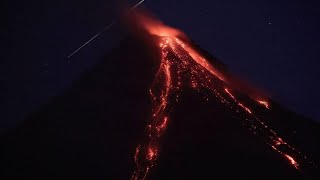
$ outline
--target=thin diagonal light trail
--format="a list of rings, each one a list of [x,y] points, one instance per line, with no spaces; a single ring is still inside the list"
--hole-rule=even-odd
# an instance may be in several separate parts
[[[68,55],[68,58],[70,58],[79,51],[86,46],[95,39],[103,33],[107,31],[115,22],[116,21],[113,21],[101,31],[95,35],[87,41],[77,49],[75,51]]]
[[[67,57],[70,58],[78,52],[83,48],[86,46],[102,34],[112,27],[116,22],[116,20],[114,20],[101,31],[96,34],[87,41],[77,49],[68,55]],[[129,9],[129,12],[133,10],[143,3],[146,0],[142,0],[140,1]]]

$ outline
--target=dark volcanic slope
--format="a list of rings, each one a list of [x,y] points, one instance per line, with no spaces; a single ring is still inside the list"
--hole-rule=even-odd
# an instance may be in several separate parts
[[[153,67],[157,53],[141,42],[130,38],[121,43],[120,47],[115,49],[104,58],[102,62],[76,82],[72,88],[39,111],[33,114],[19,127],[1,136],[1,156],[5,174],[1,174],[6,176],[41,177],[59,179],[66,177],[78,178],[111,179],[119,178],[128,179],[132,172],[134,166],[132,160],[134,149],[139,140],[139,136],[143,134],[145,123],[150,113],[149,109],[150,99],[148,95],[148,89],[152,81],[155,68]]]
[[[159,49],[151,43],[147,44],[134,38],[128,38],[91,71],[84,74],[82,78],[67,92],[37,112],[33,114],[19,127],[1,136],[1,160],[3,171],[0,176],[11,177],[24,177],[28,179],[39,177],[50,179],[84,178],[89,179],[129,179],[134,169],[133,157],[135,148],[142,138],[145,126],[151,112],[150,101],[148,90],[151,84],[159,62]],[[152,172],[151,179],[196,179],[202,177],[236,177],[246,179],[268,179],[272,178],[313,177],[319,174],[315,171],[298,172],[292,167],[287,160],[275,152],[255,135],[248,131],[247,127],[217,100],[209,101],[203,101],[201,96],[190,89],[185,89],[182,100],[173,111],[164,137],[157,167]],[[272,110],[267,112],[257,106],[255,108],[273,129],[302,152],[318,162],[320,149],[320,126],[307,119],[293,113],[273,102]],[[243,97],[244,102],[252,102]]]

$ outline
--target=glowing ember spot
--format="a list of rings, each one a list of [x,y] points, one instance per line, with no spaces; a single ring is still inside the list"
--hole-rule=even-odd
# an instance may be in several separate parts
[[[264,106],[266,107],[264,108],[270,109],[269,103],[266,101],[259,100],[258,102],[257,100],[258,103]]]
[[[285,155],[285,156],[296,169],[298,169],[299,164],[298,166],[298,163],[294,160],[295,159],[290,156],[286,154]]]
[[[197,83],[196,82],[192,82],[191,85],[194,89],[195,88],[197,87]]]
[[[295,169],[300,170],[299,168],[299,164],[298,163],[294,158],[289,155],[285,153],[284,153],[277,148],[273,145],[271,147],[277,152],[282,155],[289,160],[290,164],[293,166],[294,166]],[[275,145],[279,145],[281,144],[277,144]]]
[[[282,140],[283,139],[279,137],[275,140],[274,141],[276,145],[279,145],[284,144],[286,143]]]
[[[149,147],[148,149],[148,153],[147,158],[149,161],[154,160],[156,157],[156,151],[153,147]]]

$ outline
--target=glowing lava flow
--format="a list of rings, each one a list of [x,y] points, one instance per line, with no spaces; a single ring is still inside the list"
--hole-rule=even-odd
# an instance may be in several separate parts
[[[267,101],[259,100],[257,102],[262,105],[266,107],[268,109],[270,109],[269,103]]]
[[[279,154],[289,161],[294,168],[300,170],[300,162],[305,161],[306,157],[283,140],[261,120],[255,116],[253,111],[243,103],[239,101],[221,72],[218,71],[202,56],[197,51],[177,37],[161,33],[159,34],[149,31],[152,35],[156,35],[160,38],[159,46],[161,50],[161,61],[160,66],[149,92],[153,103],[152,116],[146,128],[146,133],[145,140],[141,144],[137,146],[134,158],[136,167],[131,179],[136,180],[146,178],[150,171],[156,164],[160,152],[159,147],[161,136],[165,131],[167,126],[170,111],[175,103],[179,101],[179,98],[182,91],[182,87],[189,87],[200,92],[204,89],[208,90],[215,97],[227,108],[234,109],[235,113],[241,114],[242,119],[245,119],[244,125],[248,127],[253,133],[259,135],[263,141]],[[255,101],[258,105],[263,105],[265,108],[270,109],[269,102],[263,100]]]

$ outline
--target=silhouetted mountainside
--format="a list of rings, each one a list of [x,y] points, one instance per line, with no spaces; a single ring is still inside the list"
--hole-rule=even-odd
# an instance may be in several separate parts
[[[1,160],[4,179],[19,177],[27,179],[41,178],[46,179],[129,179],[134,169],[133,159],[135,148],[143,136],[146,124],[151,115],[151,102],[148,91],[158,68],[160,53],[153,37],[149,37],[143,41],[134,37],[129,37],[123,41],[94,68],[86,73],[75,83],[73,87],[37,112],[32,114],[22,125],[6,133],[1,135]],[[172,112],[167,131],[163,137],[162,146],[157,165],[150,175],[150,179],[212,179],[220,177],[224,179],[229,178],[254,179],[289,178],[315,178],[319,175],[316,169],[311,168],[301,172],[294,169],[286,159],[276,153],[257,136],[250,132],[239,116],[231,110],[225,107],[219,100],[203,101],[203,97],[191,89],[185,89],[181,101]],[[309,157],[317,164],[320,159],[320,126],[312,121],[294,113],[273,102],[271,110],[264,109],[257,105],[244,95],[239,92],[239,96],[244,103],[252,105],[254,111],[262,118],[266,120],[268,125],[287,141]],[[215,61],[222,69],[226,69],[222,63]]]

